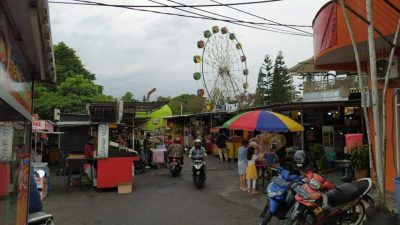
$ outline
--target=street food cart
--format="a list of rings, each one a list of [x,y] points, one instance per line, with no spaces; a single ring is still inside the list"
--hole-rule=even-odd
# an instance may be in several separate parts
[[[139,160],[138,152],[135,149],[135,128],[138,127],[135,120],[135,116],[136,112],[144,112],[154,110],[166,103],[148,102],[134,102],[124,103],[121,101],[116,103],[92,103],[89,108],[90,115],[91,131],[92,136],[97,140],[97,147],[95,156],[97,164],[97,179],[95,185],[99,188],[108,188],[117,187],[122,184],[132,184],[133,174],[133,162]]]

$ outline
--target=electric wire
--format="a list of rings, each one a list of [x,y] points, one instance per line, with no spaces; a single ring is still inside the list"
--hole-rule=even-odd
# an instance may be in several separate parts
[[[217,3],[221,5],[222,7],[222,5],[235,10],[252,16],[269,22],[274,23],[278,25],[284,26],[300,32],[306,33],[307,34],[312,35],[312,33],[287,25],[279,23],[275,21],[259,16],[252,13],[250,13],[246,11],[233,7],[226,4],[221,3],[215,0],[209,0],[215,3]]]
[[[252,28],[262,30],[278,33],[295,35],[302,36],[311,36],[309,35],[297,33],[292,33],[289,31],[282,31],[270,30],[274,28],[263,28],[255,26],[242,24],[235,22],[227,22],[237,25]],[[211,14],[230,19],[234,19],[234,18],[207,11],[208,10],[198,9],[194,8],[196,7],[191,7],[191,8]],[[180,8],[175,8],[175,9],[189,13],[201,16],[205,16],[205,15],[189,11],[190,10],[178,9]],[[148,0],[148,1],[162,5],[166,5],[166,4],[158,2],[154,0]],[[170,0],[167,0],[167,1],[178,4],[182,5],[186,5],[185,4]],[[211,18],[217,19],[219,18],[212,17]],[[82,0],[78,0],[76,1],[80,1]]]
[[[235,18],[227,16],[226,16],[216,13],[207,10],[201,9],[199,9],[195,7],[190,7],[190,8],[203,12],[216,16],[217,16],[229,19],[235,19]],[[283,32],[288,33],[291,32],[290,34],[298,34],[290,31],[284,30],[283,29],[267,27],[270,31],[270,29],[275,29],[273,30]],[[171,0],[166,0],[166,1],[181,5],[182,6],[186,6],[186,4],[185,4]],[[156,2],[153,0],[149,0],[147,1]],[[200,14],[194,13],[197,15],[202,15]],[[190,12],[193,13],[195,12]],[[258,25],[257,28],[259,27]],[[263,27],[265,27],[264,25]],[[254,26],[253,28],[255,28]]]
[[[136,8],[128,7],[121,5],[112,5],[104,3],[82,0],[75,0],[74,4],[70,4],[73,5],[83,5],[94,6],[113,7],[122,8],[137,11],[153,13],[158,14],[174,16],[191,18],[207,20],[219,21],[236,24],[236,25],[243,26],[256,29],[273,32],[278,33],[293,35],[310,37],[310,35],[301,34],[297,33],[283,32],[272,30],[270,30],[275,28],[273,28],[269,29],[256,27],[240,23],[255,24],[253,25],[260,24],[264,24],[262,23],[258,23],[239,20],[234,21],[212,17],[205,16],[200,14],[201,16],[186,15],[182,14],[163,12],[151,10]],[[194,12],[188,11],[188,13],[195,14]]]
[[[231,3],[227,3],[225,4],[230,6],[233,5],[247,5],[260,4],[273,2],[284,1],[282,0],[266,0],[262,1],[257,1],[243,2]],[[169,5],[165,6],[145,5],[137,5],[121,4],[120,6],[130,7],[141,8],[170,8],[173,7]],[[197,5],[177,6],[173,6],[179,8],[198,7],[219,7],[224,5],[214,4],[202,4],[201,5]],[[73,2],[57,1],[49,1],[49,3],[60,4],[74,4]]]

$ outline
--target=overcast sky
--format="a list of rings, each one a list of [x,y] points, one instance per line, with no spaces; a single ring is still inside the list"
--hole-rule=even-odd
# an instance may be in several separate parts
[[[199,85],[192,79],[195,68],[193,61],[193,56],[198,54],[197,41],[203,39],[203,32],[215,25],[228,27],[230,32],[234,32],[242,44],[248,62],[250,90],[255,91],[258,71],[266,53],[275,57],[279,50],[283,51],[288,68],[313,56],[313,38],[273,33],[240,26],[228,23],[145,13],[118,8],[50,4],[51,24],[53,40],[55,44],[62,41],[74,49],[88,70],[97,75],[96,83],[103,85],[105,94],[121,97],[126,91],[131,91],[138,100],[152,88],[158,88],[153,96],[176,96],[182,93],[195,93]],[[279,2],[241,6],[236,7],[281,23],[311,25],[316,12],[329,0],[284,0]],[[249,21],[266,22],[261,20],[224,7],[203,9],[239,19]],[[110,0],[102,2],[120,4],[150,4],[145,0]],[[186,4],[214,4],[207,0],[179,0]],[[220,0],[224,3],[240,2],[238,0]],[[171,9],[163,11],[178,13],[182,13]],[[166,4],[172,4],[165,0],[159,0]],[[311,27],[305,29],[312,32]]]

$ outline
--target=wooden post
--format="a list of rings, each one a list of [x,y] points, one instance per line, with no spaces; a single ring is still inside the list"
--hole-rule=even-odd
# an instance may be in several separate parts
[[[384,175],[383,160],[382,137],[382,119],[380,111],[380,107],[381,99],[379,98],[379,94],[377,78],[376,55],[375,43],[374,34],[374,28],[373,11],[372,0],[366,0],[367,21],[369,21],[368,30],[368,41],[370,64],[371,83],[372,97],[372,102],[374,129],[374,135],[375,143],[374,141],[375,150],[376,168],[378,184],[378,189],[380,194],[380,198],[378,202],[378,206],[384,207],[385,203],[385,192]]]

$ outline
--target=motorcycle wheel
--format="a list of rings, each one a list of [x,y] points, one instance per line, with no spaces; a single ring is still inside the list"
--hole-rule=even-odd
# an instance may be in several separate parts
[[[135,174],[143,174],[145,171],[145,163],[142,161],[137,161],[139,162],[135,163]]]
[[[270,212],[269,208],[262,218],[261,223],[260,221],[260,225],[266,225],[271,221],[272,217],[273,216],[271,210]]]
[[[287,219],[285,223],[285,225],[303,225],[307,224],[307,220],[306,222],[307,216],[307,212],[305,208],[301,208],[303,209],[300,209],[298,213],[299,213],[297,217],[296,218],[292,218],[289,214]],[[291,210],[287,213],[295,213],[293,212],[295,211]]]
[[[364,220],[365,214],[365,208],[364,204],[360,201],[347,212],[351,213],[355,213],[359,214],[358,219],[356,222],[352,223],[342,223],[340,224],[358,225],[362,224]]]
[[[197,176],[195,178],[194,176],[194,181],[196,188],[200,190],[201,189],[203,188],[203,182],[201,182],[201,178]]]

